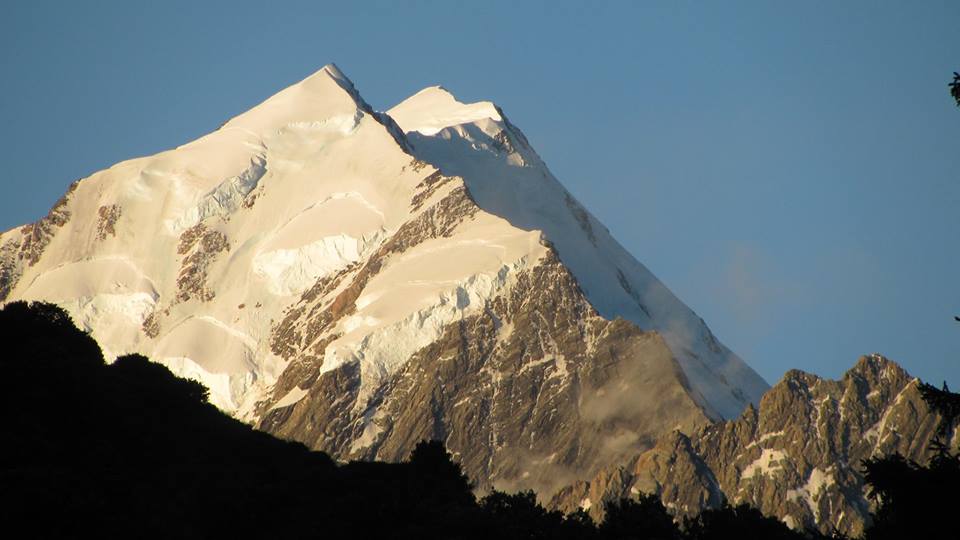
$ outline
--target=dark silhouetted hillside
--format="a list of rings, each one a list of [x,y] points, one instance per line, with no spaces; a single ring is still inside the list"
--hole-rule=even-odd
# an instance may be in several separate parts
[[[820,538],[789,530],[783,523],[745,505],[709,510],[679,528],[656,495],[608,505],[605,522],[597,526],[583,510],[569,515],[543,509],[533,491],[511,494],[494,491],[477,501],[471,483],[440,442],[420,442],[406,463],[356,462],[336,464],[327,455],[271,437],[225,415],[207,402],[207,390],[198,383],[173,376],[166,368],[138,355],[123,356],[107,366],[96,343],[75,326],[63,309],[50,304],[14,302],[0,309],[0,399],[6,413],[0,450],[0,522],[5,533],[22,530],[31,538],[384,538],[613,539]],[[944,452],[928,469],[893,458],[868,463],[868,480],[884,503],[870,538],[895,538],[885,531],[932,530],[917,528],[916,517],[940,511],[941,524],[957,494],[957,459]],[[929,491],[925,498],[913,498],[914,483]],[[934,395],[947,410],[954,403],[949,395]],[[930,497],[941,497],[939,504],[928,504]]]
[[[439,444],[422,444],[408,464],[354,463],[339,467],[326,455],[267,435],[223,414],[206,401],[206,390],[199,383],[175,377],[166,368],[137,355],[124,356],[107,366],[95,341],[76,328],[63,310],[50,304],[16,302],[0,310],[0,342],[2,346],[0,390],[7,419],[0,454],[0,478],[4,500],[0,512],[6,530],[17,521],[38,537],[119,536],[187,538],[252,537],[336,537],[339,533],[362,536],[390,528],[400,534],[423,533],[476,520],[477,510],[467,481]]]

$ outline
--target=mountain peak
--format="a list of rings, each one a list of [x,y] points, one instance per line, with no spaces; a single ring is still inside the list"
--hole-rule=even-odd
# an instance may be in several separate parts
[[[437,85],[425,88],[389,110],[388,114],[394,119],[404,132],[416,131],[426,135],[432,135],[448,127],[488,119],[499,122],[504,119],[497,106],[488,100],[469,104],[460,102],[452,93],[442,86]]]
[[[323,66],[317,73],[323,72],[337,79],[349,80],[336,64],[331,62]]]
[[[390,110],[409,137],[387,115],[370,110],[343,71],[330,63],[233,119],[215,134],[160,154],[125,162],[88,178],[41,222],[0,235],[0,289],[11,299],[58,301],[113,355],[138,351],[207,385],[216,404],[265,430],[330,452],[339,459],[407,459],[412,442],[439,432],[480,486],[549,491],[649,447],[660,435],[678,428],[689,434],[718,417],[734,418],[768,386],[714,337],[702,320],[638,261],[556,180],[520,131],[491,102],[463,103],[442,87],[429,87]]]
[[[844,374],[844,379],[854,377],[867,380],[877,385],[882,380],[894,381],[898,381],[910,379],[911,377],[900,365],[878,353],[874,353],[868,355],[862,356],[854,366]]]
[[[280,91],[246,112],[230,120],[224,127],[229,128],[240,128],[259,133],[272,131],[294,122],[321,122],[340,117],[355,116],[358,110],[369,112],[371,109],[361,96],[350,79],[334,64],[330,63],[302,80]]]
[[[353,82],[333,63],[329,63],[294,86],[300,86],[312,91],[328,92],[330,88],[330,83],[333,82],[351,97],[359,105],[366,105],[356,88]]]

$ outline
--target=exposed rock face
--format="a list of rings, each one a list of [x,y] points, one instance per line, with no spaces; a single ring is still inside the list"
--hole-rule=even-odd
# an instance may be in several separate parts
[[[155,311],[149,314],[143,321],[141,327],[145,335],[150,338],[155,338],[159,335],[160,329],[160,320],[157,312]]]
[[[603,518],[603,502],[635,497],[641,493],[658,493],[671,510],[682,515],[694,515],[699,508],[718,506],[723,502],[723,495],[711,470],[696,452],[689,437],[676,430],[661,437],[653,449],[635,456],[621,465],[609,466],[591,481],[579,481],[562,489],[554,496],[551,504],[571,512],[579,507],[586,510],[598,521]]]
[[[10,238],[0,244],[0,301],[5,300],[13,288],[19,280],[22,271],[20,261],[18,261],[17,253],[19,245],[18,239]]]
[[[814,527],[828,533],[834,527],[847,534],[860,535],[868,519],[871,506],[864,492],[861,463],[866,458],[896,453],[925,464],[940,417],[926,405],[918,391],[918,382],[896,364],[878,355],[864,357],[838,381],[827,380],[793,369],[762,398],[759,410],[749,408],[738,420],[716,423],[696,433],[689,439],[678,433],[661,440],[654,449],[635,457],[629,466],[610,468],[588,482],[581,482],[563,490],[553,501],[558,508],[573,510],[587,497],[594,503],[591,509],[598,516],[601,511],[597,501],[610,500],[640,491],[660,494],[666,505],[681,515],[689,515],[725,499],[735,504],[746,502],[796,528]]]
[[[608,321],[600,318],[584,298],[575,281],[553,254],[539,265],[521,274],[509,292],[495,297],[483,311],[445,327],[439,340],[420,350],[399,370],[366,396],[361,393],[358,365],[307,377],[288,368],[277,387],[282,389],[287,372],[306,395],[292,405],[270,409],[258,426],[283,437],[294,438],[343,458],[402,460],[421,439],[442,439],[482,489],[493,486],[505,489],[535,488],[547,494],[570,480],[652,446],[659,435],[677,427],[689,432],[710,422],[692,398],[682,371],[657,333],[646,333],[624,320]]]
[[[209,230],[202,222],[184,231],[180,238],[177,253],[184,256],[177,281],[178,291],[175,301],[182,302],[195,298],[201,301],[211,301],[216,294],[207,284],[208,268],[218,254],[229,248],[226,237],[222,232],[215,230]]]
[[[122,212],[121,207],[115,204],[99,206],[98,213],[99,221],[98,223],[97,238],[102,241],[107,239],[108,235],[112,237],[116,235],[116,224]]]
[[[71,195],[75,190],[80,181],[76,181],[70,186],[67,191],[54,205],[46,216],[34,223],[26,225],[21,228],[22,235],[19,258],[23,260],[30,266],[36,265],[45,249],[58,229],[63,226],[69,221],[72,213],[66,208]]]
[[[9,231],[0,242],[0,301],[5,300],[12,290],[21,276],[25,267],[32,267],[39,261],[49,243],[60,228],[67,224],[71,216],[71,212],[67,207],[71,196],[79,184],[79,180],[70,185],[66,193],[55,203],[46,216],[33,223],[22,226],[16,231]]]

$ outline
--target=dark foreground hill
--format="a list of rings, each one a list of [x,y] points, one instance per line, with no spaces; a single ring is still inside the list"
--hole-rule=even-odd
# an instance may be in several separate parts
[[[124,356],[107,366],[94,339],[77,329],[64,311],[51,304],[14,302],[0,309],[0,370],[0,401],[7,413],[0,450],[0,522],[5,532],[23,530],[26,537],[303,538],[691,538],[804,538],[801,534],[747,506],[714,508],[686,521],[681,531],[656,496],[644,496],[608,505],[605,521],[597,527],[583,511],[567,515],[542,509],[532,492],[513,494],[494,492],[477,501],[469,481],[439,442],[422,442],[404,463],[353,462],[339,465],[327,455],[265,434],[229,417],[207,402],[207,391],[200,383],[175,377],[165,368],[137,355]],[[867,474],[868,483],[893,504],[883,506],[878,523],[892,531],[908,531],[922,510],[927,531],[938,531],[937,514],[944,520],[958,468],[956,459],[943,452],[929,469],[899,459],[875,460]],[[940,505],[925,504],[923,497],[903,497],[904,487],[914,482],[940,497]],[[953,393],[935,395],[949,410]],[[885,538],[882,527],[871,536]]]
[[[0,455],[0,483],[3,487],[2,522],[27,524],[30,537],[165,537],[178,538],[255,537],[331,537],[372,534],[386,526],[403,536],[426,532],[420,524],[438,528],[476,520],[461,514],[475,510],[467,482],[441,450],[425,444],[408,464],[357,463],[338,466],[324,453],[309,451],[301,444],[282,441],[228,417],[206,402],[206,389],[198,383],[173,376],[167,369],[135,354],[106,365],[94,340],[77,329],[63,310],[48,304],[12,303],[0,311],[0,339],[4,345],[0,392],[7,415]]]

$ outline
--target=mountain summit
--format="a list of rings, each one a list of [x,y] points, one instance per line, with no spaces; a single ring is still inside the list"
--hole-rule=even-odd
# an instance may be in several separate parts
[[[342,459],[403,460],[421,439],[441,439],[482,487],[534,488],[545,494],[653,447],[658,438],[676,429],[689,434],[719,419],[734,419],[767,389],[766,382],[715,338],[703,321],[651,274],[557,181],[523,135],[492,102],[463,104],[441,87],[426,88],[385,113],[373,111],[337,66],[329,65],[195,141],[155,155],[123,162],[75,183],[44,219],[0,234],[0,300],[44,300],[59,303],[99,342],[108,357],[138,352],[210,387],[211,400],[224,410],[269,432],[305,443]]]

